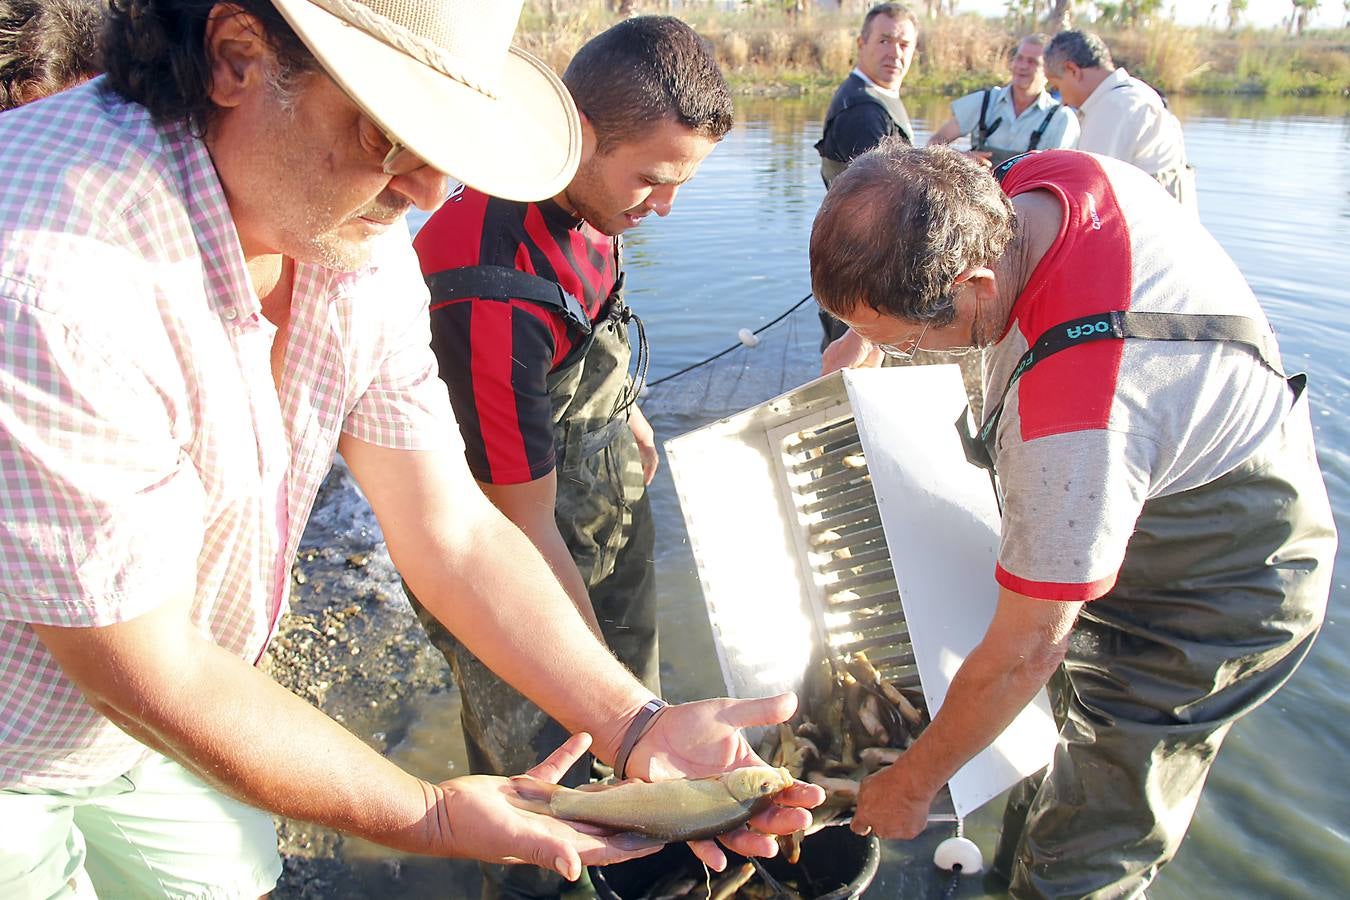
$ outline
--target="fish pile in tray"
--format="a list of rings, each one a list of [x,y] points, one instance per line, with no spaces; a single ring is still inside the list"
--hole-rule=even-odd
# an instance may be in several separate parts
[[[832,822],[848,821],[856,804],[860,782],[866,776],[895,762],[930,721],[922,693],[883,678],[864,652],[855,652],[833,663],[823,657],[814,665],[803,687],[802,704],[793,718],[768,734],[758,749],[762,759],[786,768],[795,777],[821,786],[827,792],[826,802],[812,812],[813,824],[805,831],[778,839],[786,860],[796,863],[803,837]]]

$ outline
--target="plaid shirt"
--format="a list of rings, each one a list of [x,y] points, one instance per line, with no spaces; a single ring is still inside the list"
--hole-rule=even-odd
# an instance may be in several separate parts
[[[280,390],[271,378],[270,353],[275,329],[261,314],[222,189],[205,146],[180,126],[153,126],[145,109],[116,97],[101,80],[0,116],[0,786],[61,787],[105,782],[141,762],[147,750],[89,707],[29,624],[94,628],[128,620],[166,603],[191,600],[192,623],[213,642],[252,664],[264,651],[280,613],[301,534],[341,433],[394,449],[429,449],[460,441],[429,345],[427,294],[406,233],[399,228],[377,240],[369,266],[351,274],[298,264]]]

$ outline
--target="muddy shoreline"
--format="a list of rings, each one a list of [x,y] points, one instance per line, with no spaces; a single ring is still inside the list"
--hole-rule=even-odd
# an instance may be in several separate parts
[[[260,666],[274,679],[336,720],[373,748],[423,778],[441,780],[465,773],[458,723],[458,698],[446,663],[426,639],[406,599],[372,513],[343,463],[338,460],[321,488],[292,573],[290,608]],[[276,819],[284,870],[273,896],[279,900],[345,900],[357,898],[422,895],[422,884],[440,897],[477,897],[479,880],[475,863],[410,857],[306,823]],[[424,721],[428,708],[438,712],[434,722]],[[440,732],[427,741],[428,730]]]

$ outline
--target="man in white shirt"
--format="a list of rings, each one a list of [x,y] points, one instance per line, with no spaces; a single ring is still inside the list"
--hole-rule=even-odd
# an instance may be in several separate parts
[[[1181,125],[1152,87],[1114,65],[1109,50],[1100,38],[1091,32],[1063,31],[1052,40],[1043,55],[1048,84],[1059,93],[1065,103],[1078,109],[1081,129],[1078,149],[1127,161],[1151,175],[1177,200],[1193,210],[1195,204],[1193,171],[1187,163]]]
[[[973,92],[951,102],[952,116],[929,138],[928,145],[949,144],[965,134],[971,137],[970,155],[982,164],[998,165],[1012,157],[1032,150],[1070,148],[1076,145],[1080,128],[1076,117],[1048,93],[1043,62],[1044,49],[1049,40],[1045,34],[1029,34],[1018,42],[1010,61],[1011,81],[1006,85]]]

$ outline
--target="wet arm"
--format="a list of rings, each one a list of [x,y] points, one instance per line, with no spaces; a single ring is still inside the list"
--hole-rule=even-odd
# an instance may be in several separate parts
[[[994,741],[1044,685],[1064,659],[1069,635],[1082,603],[1038,600],[1001,588],[996,613],[981,643],[972,651],[954,677],[940,711],[898,763],[865,780],[854,828],[873,827],[881,837],[912,837],[924,828],[930,804],[941,787],[970,759]]]
[[[595,736],[597,755],[612,760],[628,723],[651,695],[599,641],[530,540],[489,502],[468,471],[464,456],[456,446],[427,452],[385,449],[344,434],[339,449],[369,499],[384,532],[391,557],[421,603],[485,665],[573,731],[588,731]]]
[[[927,146],[944,145],[949,144],[961,136],[960,125],[955,117],[951,117],[935,132],[931,135],[927,142]]]
[[[384,845],[415,852],[429,852],[436,844],[438,788],[401,771],[319,711],[243,661],[202,637],[189,621],[184,601],[168,601],[145,615],[114,625],[84,628],[33,625],[39,637],[92,706],[133,737],[185,765],[206,781],[249,804],[286,816],[336,828]]]

